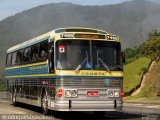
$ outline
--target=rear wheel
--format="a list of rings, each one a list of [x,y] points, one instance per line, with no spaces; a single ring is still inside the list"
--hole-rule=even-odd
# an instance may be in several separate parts
[[[48,114],[48,103],[47,92],[44,90],[42,94],[41,105],[43,114],[46,115]]]

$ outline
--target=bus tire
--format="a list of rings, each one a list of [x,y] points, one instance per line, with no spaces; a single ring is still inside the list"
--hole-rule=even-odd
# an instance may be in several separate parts
[[[12,102],[13,107],[14,106],[17,106],[16,95],[16,88],[14,88],[12,92],[11,98]]]
[[[42,96],[41,99],[42,97],[41,102],[41,106],[43,114],[46,115],[48,114],[48,102],[47,93],[44,89],[42,92]]]

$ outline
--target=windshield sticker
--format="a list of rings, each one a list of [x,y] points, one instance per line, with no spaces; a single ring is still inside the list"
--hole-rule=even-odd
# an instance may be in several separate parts
[[[60,45],[59,48],[59,53],[65,53],[65,46],[64,45]]]

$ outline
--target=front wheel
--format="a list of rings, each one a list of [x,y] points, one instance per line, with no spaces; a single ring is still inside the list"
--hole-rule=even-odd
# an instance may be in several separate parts
[[[47,92],[45,90],[42,94],[42,96],[41,105],[43,114],[46,115],[48,114],[48,103]]]

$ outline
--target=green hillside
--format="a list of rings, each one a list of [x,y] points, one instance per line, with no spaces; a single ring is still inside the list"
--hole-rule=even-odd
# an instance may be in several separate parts
[[[128,92],[132,89],[137,85],[140,83],[141,76],[142,74],[146,69],[150,61],[150,59],[146,57],[140,57],[139,59],[135,60],[135,61],[125,65],[124,68],[124,82],[123,80],[124,84],[124,92]]]
[[[136,96],[134,97],[146,97],[148,98],[157,97],[157,95],[160,95],[160,78],[159,80],[160,76],[160,61],[154,61],[153,67],[152,67],[151,71],[148,72],[147,75],[144,85],[142,88],[141,92]]]
[[[126,98],[128,99],[132,99],[145,97],[150,98],[160,96],[160,57],[160,32],[156,31],[150,33],[149,36],[148,40],[138,47],[138,49],[129,49],[126,51],[132,51],[127,53],[129,55],[134,55],[132,57],[135,55],[140,54],[145,55],[143,56],[148,56],[150,59],[144,57],[137,60],[133,62],[133,61],[128,64],[125,65],[125,70],[124,87],[124,91],[127,92],[133,88],[134,88],[134,86],[138,84],[141,76],[138,73],[144,70],[147,66],[150,60],[152,60],[152,66],[149,71],[147,71],[143,84],[141,88],[136,95],[137,96],[130,96]],[[138,53],[135,52],[138,50]],[[132,54],[135,53],[137,54]]]
[[[158,96],[160,96],[160,78],[159,80],[160,76],[160,61],[158,60],[159,61],[154,61],[154,63],[150,71],[147,72],[147,76],[144,82],[144,84],[140,91],[137,95],[133,96],[129,96],[124,99],[127,100],[141,98],[154,98]]]

